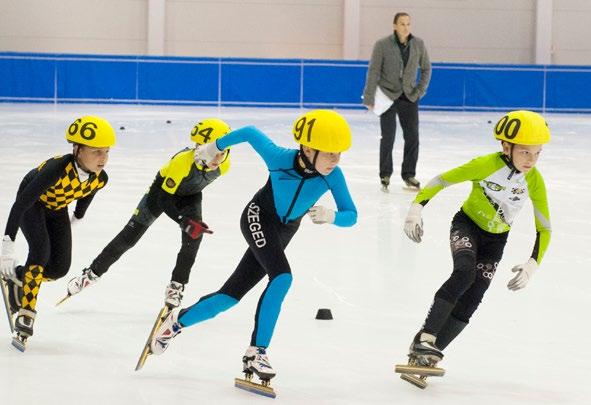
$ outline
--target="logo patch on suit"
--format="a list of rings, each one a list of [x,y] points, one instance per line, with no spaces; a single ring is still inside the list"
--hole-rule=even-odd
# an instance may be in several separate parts
[[[486,187],[491,190],[494,191],[501,191],[505,189],[505,187],[493,182],[488,181],[484,181]]]
[[[525,191],[526,190],[522,187],[521,186],[517,186],[513,187],[512,190],[511,190],[513,194],[517,194],[519,195],[524,193]]]
[[[176,186],[176,182],[171,178],[168,178],[166,181],[166,186],[170,188],[174,188]]]

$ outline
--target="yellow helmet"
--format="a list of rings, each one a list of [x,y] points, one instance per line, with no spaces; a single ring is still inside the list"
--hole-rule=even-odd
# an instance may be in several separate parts
[[[346,151],[350,148],[352,140],[351,131],[347,122],[339,113],[331,110],[313,110],[302,115],[293,123],[293,134],[295,141],[302,145],[324,152],[338,153]]]
[[[222,137],[231,131],[230,126],[225,122],[216,118],[209,118],[201,121],[194,126],[190,135],[192,141],[199,145],[213,142]]]
[[[550,131],[544,118],[539,114],[531,111],[523,110],[510,111],[498,121],[493,130],[493,134],[496,139],[515,144],[528,145],[541,145],[549,142],[551,137]]]
[[[66,131],[65,137],[68,142],[99,148],[112,147],[116,142],[116,136],[114,130],[108,121],[100,117],[88,115],[77,119],[70,125]]]

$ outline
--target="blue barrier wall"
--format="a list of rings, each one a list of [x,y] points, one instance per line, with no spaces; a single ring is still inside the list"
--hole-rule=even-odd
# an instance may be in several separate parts
[[[0,102],[96,103],[152,104],[326,108],[362,108],[361,99],[367,68],[367,61],[333,61],[329,60],[198,58],[48,54],[0,53]],[[492,65],[435,63],[428,92],[421,102],[421,108],[428,110],[490,111],[525,108],[539,111],[560,112],[591,112],[591,67],[539,65]]]

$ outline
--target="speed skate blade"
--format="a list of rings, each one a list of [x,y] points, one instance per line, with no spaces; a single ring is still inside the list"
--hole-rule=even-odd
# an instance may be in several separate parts
[[[139,371],[144,365],[147,358],[151,353],[150,345],[154,335],[168,314],[171,308],[165,305],[160,311],[151,331],[149,335],[146,343],[139,358],[134,371]]]
[[[401,374],[401,379],[406,381],[419,388],[424,389],[426,388],[428,384],[427,383],[425,378],[416,377],[416,376],[409,374]]]
[[[8,287],[6,283],[3,278],[0,277],[0,289],[2,290],[3,300],[5,307],[11,333],[15,332],[14,331],[14,322],[13,315],[11,311],[9,302],[8,293]]]
[[[73,295],[69,294],[67,295],[58,301],[56,302],[55,307],[59,306],[60,305],[67,300]]]
[[[26,346],[26,338],[23,338],[19,336],[15,336],[12,340],[12,345],[21,352],[25,352]]]
[[[441,377],[445,375],[445,370],[441,368],[413,365],[395,365],[395,373],[408,374],[414,374],[422,376],[426,376]]]
[[[257,394],[272,398],[276,398],[276,394],[274,390],[269,385],[265,385],[254,383],[254,382],[239,378],[235,378],[235,387]]]

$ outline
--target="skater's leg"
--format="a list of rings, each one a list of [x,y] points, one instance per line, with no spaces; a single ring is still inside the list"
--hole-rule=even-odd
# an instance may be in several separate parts
[[[69,270],[71,264],[72,248],[72,239],[71,226],[68,212],[64,209],[53,215],[47,217],[47,229],[49,237],[50,247],[50,256],[43,273],[43,282],[56,280],[66,275]]]
[[[265,273],[250,250],[248,249],[234,272],[217,292],[204,296],[195,304],[182,310],[179,319],[182,326],[190,326],[203,321],[214,317],[221,312],[228,309],[234,305],[251,289],[264,277]]]
[[[472,285],[462,296],[458,301],[450,316],[437,337],[436,345],[442,350],[461,333],[467,324],[481,302],[484,295],[491,283],[502,255],[507,238],[507,234],[498,235],[484,234],[481,237],[481,243],[477,258],[476,273],[476,280]]]
[[[476,260],[479,243],[477,226],[461,212],[454,217],[450,233],[450,243],[454,267],[451,275],[435,294],[435,298],[424,324],[423,331],[434,336],[438,334],[448,318],[460,297],[469,289],[476,279]]]

